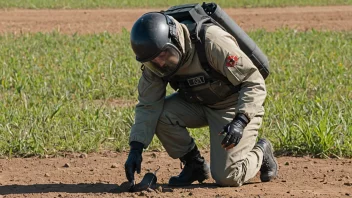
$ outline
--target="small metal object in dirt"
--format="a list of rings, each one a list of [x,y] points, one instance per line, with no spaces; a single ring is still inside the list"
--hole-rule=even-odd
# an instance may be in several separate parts
[[[156,187],[157,178],[156,174],[159,169],[160,169],[160,165],[157,170],[153,173],[150,172],[145,174],[141,182],[137,184],[131,182],[131,186],[129,190],[131,192],[138,192],[150,189],[155,189]]]

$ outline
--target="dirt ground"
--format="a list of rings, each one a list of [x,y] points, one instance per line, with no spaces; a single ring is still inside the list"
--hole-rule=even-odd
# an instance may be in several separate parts
[[[108,9],[103,10],[0,10],[0,33],[11,32],[46,32],[56,30],[65,33],[73,34],[74,33],[95,33],[107,31],[108,32],[119,32],[123,26],[130,31],[134,21],[144,13],[153,10],[141,9],[128,9],[124,10]],[[352,31],[352,6],[331,6],[329,7],[298,7],[276,8],[235,9],[224,9],[243,29],[247,31],[260,28],[270,31],[283,27],[293,28],[299,30],[307,30],[311,29],[345,31]],[[162,9],[153,9],[158,11]]]
[[[166,185],[170,176],[176,175],[181,171],[179,161],[172,159],[165,153],[155,152],[146,152],[144,156],[141,176],[137,174],[137,181],[141,181],[143,175],[149,171],[153,172],[161,165],[161,169],[157,172],[158,186],[155,192],[147,192],[127,193],[126,182],[123,166],[128,153],[118,153],[106,152],[98,154],[69,155],[64,158],[54,158],[42,159],[34,158],[22,159],[0,160],[0,195],[7,198],[18,197],[135,197],[139,196],[156,197],[332,197],[330,198],[352,196],[352,159],[334,159],[326,160],[322,159],[282,157],[278,158],[280,166],[280,173],[277,179],[268,183],[260,183],[259,175],[243,186],[238,188],[232,187],[217,187],[212,179],[207,180],[204,184],[200,185],[196,182],[195,184],[185,188],[171,188]],[[207,160],[209,160],[209,152],[203,151]]]
[[[138,182],[146,172],[156,170],[158,166],[162,166],[158,173],[158,188],[155,192],[127,193],[123,165],[128,153],[103,152],[93,154],[69,155],[64,158],[53,158],[41,159],[37,158],[15,159],[0,159],[0,198],[19,197],[136,197],[140,196],[153,197],[345,197],[352,196],[352,159],[314,159],[307,157],[298,158],[290,157],[279,157],[280,173],[279,177],[271,183],[260,183],[258,175],[247,184],[238,188],[229,187],[220,188],[215,185],[213,180],[208,180],[202,185],[197,184],[184,188],[171,188],[166,185],[170,176],[177,175],[180,171],[180,165],[178,160],[173,160],[163,152],[149,152],[144,154],[142,174],[136,178]],[[77,33],[82,34],[104,32],[120,32],[123,26],[129,31],[135,19],[149,10],[143,9],[138,9],[121,10],[105,9],[103,10],[0,10],[0,33],[43,32],[49,32],[55,30],[68,34]],[[333,6],[329,7],[311,7],[269,8],[243,9],[225,9],[236,21],[246,31],[261,28],[271,31],[281,27],[293,28],[302,31],[312,29],[342,31],[352,31],[352,6]],[[209,153],[203,151],[206,157],[209,161]]]

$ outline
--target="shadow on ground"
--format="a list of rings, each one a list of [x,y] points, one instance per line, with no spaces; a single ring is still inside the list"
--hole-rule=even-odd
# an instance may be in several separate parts
[[[22,185],[8,185],[0,186],[0,195],[16,194],[37,193],[63,192],[70,193],[100,193],[109,192],[113,190],[119,189],[119,185],[113,184],[93,183],[95,184],[44,184]]]
[[[8,185],[0,186],[0,195],[18,194],[39,193],[37,194],[44,193],[50,193],[54,192],[61,193],[123,193],[128,192],[129,187],[126,181],[120,185],[114,184],[107,184],[101,183],[87,184],[83,183],[79,184],[43,184],[21,185]],[[217,188],[218,186],[213,183],[206,183],[202,184],[193,184],[189,186],[181,187],[170,187],[166,184],[157,184],[156,190],[161,189],[162,192],[173,192],[173,188],[182,188],[186,189],[201,188]]]

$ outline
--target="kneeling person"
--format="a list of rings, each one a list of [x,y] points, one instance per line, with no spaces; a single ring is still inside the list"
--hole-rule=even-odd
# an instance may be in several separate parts
[[[142,64],[142,75],[138,85],[139,101],[135,110],[135,122],[131,128],[130,141],[130,153],[125,164],[126,177],[130,182],[134,181],[134,172],[140,172],[142,160],[142,151],[151,143],[154,133],[158,137],[169,156],[175,159],[179,158],[185,166],[179,175],[171,177],[169,181],[169,186],[181,186],[190,185],[195,181],[202,182],[212,176],[216,183],[222,186],[240,186],[261,171],[260,179],[264,182],[270,181],[278,175],[278,165],[274,157],[271,143],[266,139],[260,139],[257,143],[258,130],[261,126],[264,113],[263,103],[266,97],[265,81],[257,68],[239,47],[235,38],[219,27],[214,25],[207,28],[205,35],[205,49],[206,57],[212,70],[224,77],[219,79],[210,74],[201,65],[195,46],[191,41],[190,33],[185,25],[178,22],[170,16],[157,12],[143,14],[135,23],[131,31],[131,44],[137,60]],[[187,128],[198,128],[208,126],[210,130],[210,164],[211,170],[199,151]],[[167,83],[178,91],[166,97],[166,89]]]

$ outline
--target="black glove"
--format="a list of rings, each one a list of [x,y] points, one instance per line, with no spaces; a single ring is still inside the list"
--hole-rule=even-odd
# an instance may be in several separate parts
[[[144,146],[142,143],[134,141],[133,140],[130,144],[130,151],[127,159],[125,165],[125,171],[128,181],[134,184],[134,174],[137,170],[138,175],[141,171],[142,155],[143,148]]]
[[[237,114],[233,120],[228,124],[224,126],[223,131],[219,133],[221,135],[226,134],[222,142],[221,143],[222,147],[228,150],[232,148],[237,145],[240,141],[242,137],[244,128],[246,127],[250,120],[249,121],[248,117],[243,114],[239,113],[241,114]]]

